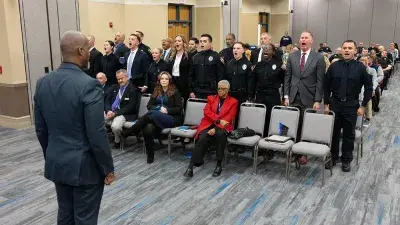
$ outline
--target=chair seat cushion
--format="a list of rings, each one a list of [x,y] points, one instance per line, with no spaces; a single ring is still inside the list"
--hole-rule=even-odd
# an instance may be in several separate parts
[[[283,143],[274,142],[270,141],[266,141],[265,139],[262,139],[258,142],[259,148],[271,150],[280,151],[286,151],[290,149],[294,144],[295,143],[291,140],[287,141]]]
[[[172,128],[166,128],[162,130],[161,133],[162,134],[169,134],[171,132]]]
[[[255,146],[261,138],[259,135],[256,135],[248,137],[243,137],[238,139],[234,139],[228,138],[228,142],[232,144],[247,146]]]
[[[137,121],[133,122],[126,122],[123,124],[123,128],[131,128],[136,122]]]
[[[192,129],[184,130],[178,129],[178,127],[174,128],[172,128],[171,131],[170,130],[172,136],[175,136],[189,138],[193,138],[195,135],[197,131],[197,129]]]
[[[330,148],[326,145],[314,143],[306,142],[298,142],[292,146],[292,152],[297,154],[313,156],[320,157],[326,156],[325,155],[330,152]]]

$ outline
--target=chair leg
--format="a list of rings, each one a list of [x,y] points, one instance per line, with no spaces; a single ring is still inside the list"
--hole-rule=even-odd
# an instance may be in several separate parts
[[[125,139],[121,137],[120,138],[120,151],[124,151],[124,147]]]
[[[361,141],[360,146],[361,144],[360,148],[361,146],[361,153],[360,151],[361,155],[361,159],[363,156],[363,137],[361,137]]]
[[[290,149],[289,153],[289,157],[287,163],[288,163],[288,167],[287,180],[290,181],[291,165],[292,152]]]
[[[288,171],[289,169],[288,168],[290,164],[289,163],[290,149],[286,151],[286,171],[285,169],[286,173],[286,177],[288,180]]]
[[[143,154],[147,155],[146,154],[146,147],[144,142],[143,144],[143,148],[142,146],[143,150]]]
[[[357,152],[356,159],[356,163],[357,171],[359,166],[360,151],[360,144],[362,143],[357,143]]]
[[[258,145],[255,145],[254,148],[254,155],[253,170],[253,174],[255,175],[257,174],[257,170],[258,156]]]
[[[169,133],[168,136],[168,155],[171,160],[171,148],[172,140],[171,133]]]
[[[323,165],[322,170],[322,186],[324,186],[325,171],[325,165],[327,162],[327,156],[324,156],[322,162],[322,167]]]

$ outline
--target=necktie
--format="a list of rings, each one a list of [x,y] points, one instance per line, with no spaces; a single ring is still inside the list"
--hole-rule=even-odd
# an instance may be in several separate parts
[[[348,76],[350,72],[350,63],[346,62],[342,65],[344,65],[343,71],[341,75],[341,80],[340,84],[339,97],[344,100],[346,100],[345,99],[347,95],[347,84]]]
[[[123,94],[125,90],[125,86],[121,86],[117,95],[113,103],[111,108],[114,112],[118,110],[119,108],[120,110],[120,104],[122,97]]]
[[[305,64],[305,57],[306,53],[302,53],[302,55],[300,65],[300,71],[302,72],[304,68]]]

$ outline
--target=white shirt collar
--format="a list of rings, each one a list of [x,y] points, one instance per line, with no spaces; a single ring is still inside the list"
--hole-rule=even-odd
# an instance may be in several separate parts
[[[91,47],[89,51],[90,52],[95,48],[93,47]]]
[[[311,51],[311,47],[309,50],[305,52],[301,51],[301,54],[306,53],[306,55],[309,55]]]

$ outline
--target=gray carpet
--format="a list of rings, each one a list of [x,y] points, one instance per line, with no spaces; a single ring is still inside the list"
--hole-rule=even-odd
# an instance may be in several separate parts
[[[400,224],[400,175],[399,171],[400,155],[400,119],[398,107],[400,100],[400,80],[397,73],[391,80],[389,90],[384,92],[381,105],[381,111],[374,118],[370,126],[364,133],[364,152],[359,171],[354,170],[350,173],[343,173],[339,166],[335,166],[333,176],[326,175],[326,184],[321,189],[321,167],[313,160],[299,171],[292,169],[292,180],[288,183],[285,178],[284,159],[280,156],[259,166],[258,175],[252,175],[252,158],[243,156],[236,160],[233,156],[229,157],[227,168],[218,179],[211,176],[215,166],[213,157],[207,158],[206,163],[203,167],[196,169],[192,180],[182,177],[188,162],[179,145],[174,146],[172,160],[168,159],[166,148],[156,151],[155,163],[148,165],[141,149],[142,144],[135,144],[125,151],[112,150],[118,179],[114,185],[105,188],[98,224],[130,224],[161,225],[174,224],[187,225],[224,224],[231,225],[254,224],[283,225],[316,224],[355,225],[359,224],[396,225]],[[0,224],[36,224],[40,225],[55,224],[57,212],[57,204],[54,185],[43,177],[43,157],[33,129],[17,130],[0,128]],[[129,143],[137,143],[134,137]]]

